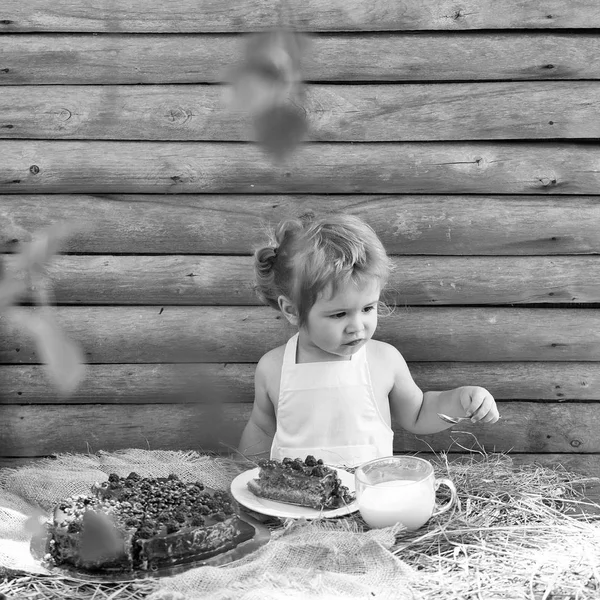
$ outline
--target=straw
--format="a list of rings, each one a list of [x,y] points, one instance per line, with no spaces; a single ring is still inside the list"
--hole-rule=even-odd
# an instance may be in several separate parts
[[[436,477],[446,477],[453,481],[458,492],[459,504],[414,533],[399,529],[392,552],[401,560],[412,567],[417,575],[412,583],[423,599],[450,600],[588,600],[600,598],[600,505],[585,498],[585,485],[600,483],[600,479],[582,476],[558,466],[554,468],[534,464],[515,466],[509,455],[488,454],[482,451],[456,457],[445,453],[432,454]],[[78,600],[141,600],[157,589],[158,581],[151,579],[126,582],[98,583],[67,577],[4,572],[0,571],[0,593],[10,599],[37,600],[69,599]],[[216,458],[219,467],[232,478],[256,464],[243,457],[236,456],[229,458]],[[326,520],[329,526],[360,532],[367,528],[358,512],[348,517]],[[267,524],[280,535],[291,522],[274,520]],[[449,495],[442,486],[437,494],[441,504],[449,499]]]
[[[559,467],[552,469],[533,464],[514,468],[511,459],[504,455],[472,455],[463,460],[449,462],[447,455],[441,454],[435,462],[436,476],[451,478],[457,488],[460,504],[450,515],[442,515],[417,532],[405,533],[399,537],[394,554],[418,570],[422,577],[417,580],[416,587],[427,598],[445,599],[480,598],[540,599],[577,598],[600,598],[600,515],[591,515],[592,510],[600,506],[585,500],[583,489],[586,483],[598,482],[593,478],[585,478]]]
[[[4,582],[0,582],[0,599],[2,593],[6,598],[18,600],[142,600],[158,588],[158,580],[140,580],[128,582],[110,583],[79,580],[75,578],[53,575],[22,575],[12,578],[7,578]]]

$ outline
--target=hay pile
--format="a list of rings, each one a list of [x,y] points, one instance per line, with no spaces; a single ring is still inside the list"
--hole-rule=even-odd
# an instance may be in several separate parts
[[[454,600],[503,599],[552,600],[577,600],[600,599],[600,506],[585,499],[585,485],[600,481],[582,477],[558,467],[552,469],[535,465],[514,466],[509,455],[474,453],[458,459],[442,454],[433,459],[437,477],[447,477],[454,481],[461,502],[456,508],[431,521],[417,532],[399,534],[393,552],[398,558],[412,567],[418,575],[414,584],[415,591],[425,599]],[[11,600],[49,600],[69,598],[75,600],[142,600],[156,590],[157,582],[151,579],[117,583],[94,583],[73,578],[4,572],[0,571],[0,594]],[[359,514],[338,520],[340,527],[365,528]],[[234,474],[248,468],[248,462],[223,460],[222,465]],[[439,493],[442,501],[446,500],[443,486]]]
[[[585,484],[595,480],[580,477],[559,467],[551,469],[534,465],[514,467],[509,455],[475,455],[450,462],[444,454],[435,461],[436,475],[453,479],[460,498],[460,507],[435,519],[420,531],[400,536],[394,553],[421,573],[416,586],[425,598],[448,599],[544,599],[600,599],[600,506],[584,499]]]
[[[71,577],[19,574],[14,573],[5,574],[6,578],[2,583],[2,572],[0,569],[0,600],[143,600],[157,588],[157,582],[152,580],[143,580],[115,583],[103,583],[80,580]]]

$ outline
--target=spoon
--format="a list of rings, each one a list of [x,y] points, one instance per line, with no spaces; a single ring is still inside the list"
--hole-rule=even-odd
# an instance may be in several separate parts
[[[448,423],[455,424],[456,424],[463,421],[470,421],[472,417],[454,417],[441,413],[437,413],[438,417],[442,420]]]
[[[463,421],[471,421],[471,417],[454,417],[441,413],[437,413],[438,417],[442,420],[448,423],[455,424],[456,424]]]

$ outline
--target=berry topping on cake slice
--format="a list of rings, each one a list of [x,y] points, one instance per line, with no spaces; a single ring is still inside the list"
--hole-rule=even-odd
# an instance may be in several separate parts
[[[321,459],[317,460],[314,456],[308,455],[305,460],[298,458],[285,458],[281,461],[263,459],[258,461],[259,469],[258,478],[248,481],[248,488],[255,495],[262,498],[318,509],[334,509],[349,504],[355,499],[347,487],[343,485],[336,470],[324,464]]]

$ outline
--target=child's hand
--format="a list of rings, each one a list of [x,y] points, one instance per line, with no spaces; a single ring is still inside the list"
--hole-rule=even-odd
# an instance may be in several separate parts
[[[482,387],[472,386],[465,386],[460,389],[460,402],[465,411],[466,416],[471,417],[472,422],[491,423],[496,423],[500,417],[498,409],[495,401],[491,393]]]

